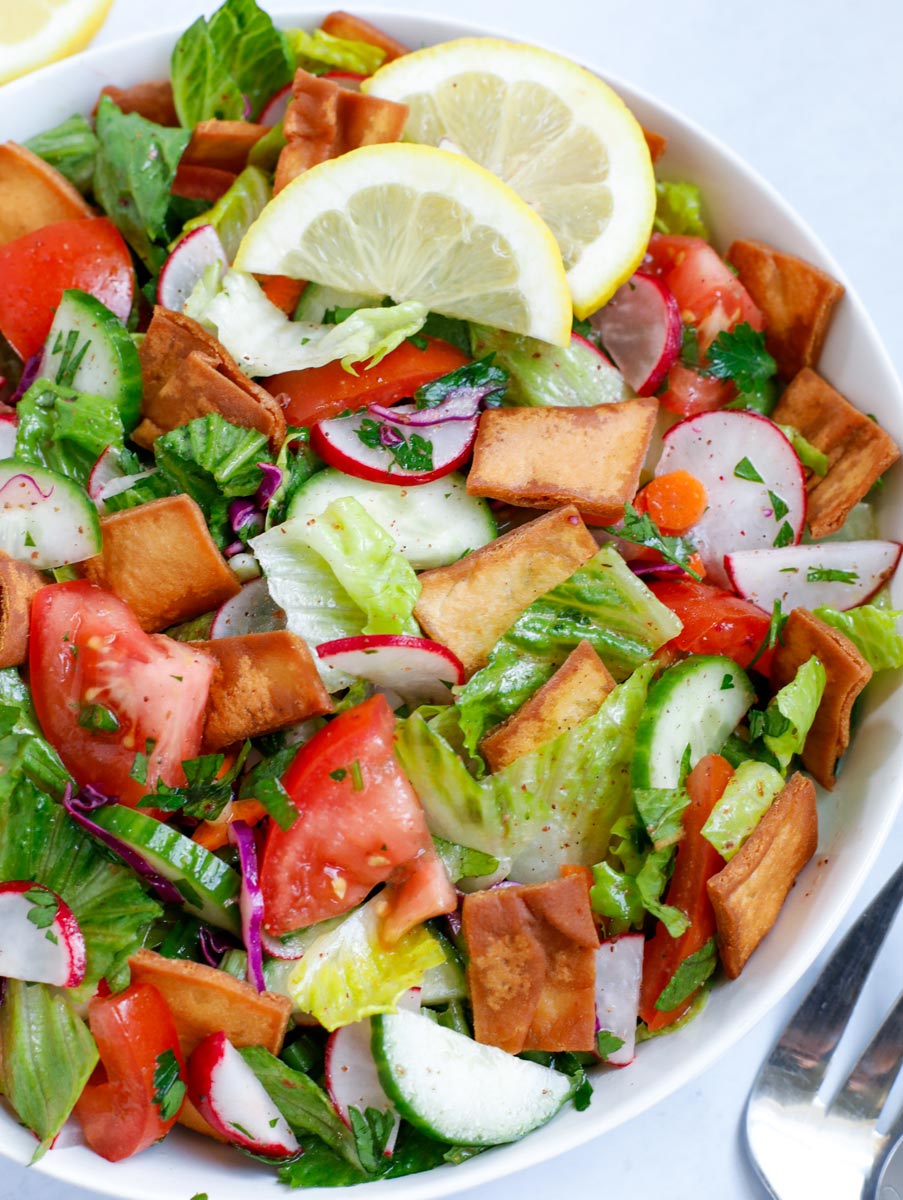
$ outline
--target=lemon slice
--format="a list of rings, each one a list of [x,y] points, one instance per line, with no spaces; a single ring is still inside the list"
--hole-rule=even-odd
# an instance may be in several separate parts
[[[245,235],[233,264],[240,271],[285,275],[369,296],[418,301],[437,313],[484,323],[560,345],[568,344],[572,320],[570,296],[560,254],[550,230],[525,202],[492,174],[467,159],[425,146],[395,143],[360,148],[320,164],[297,177],[270,202]]]
[[[414,52],[389,63],[361,85],[363,92],[409,105],[406,140],[458,150],[497,175],[529,203],[552,229],[562,253],[577,315],[583,318],[602,305],[639,265],[650,235],[655,207],[655,188],[651,160],[640,125],[614,91],[594,75],[566,59],[541,49],[491,38],[464,38]]]
[[[88,44],[103,22],[111,6],[112,0],[3,0],[0,4],[0,84],[81,49]]]

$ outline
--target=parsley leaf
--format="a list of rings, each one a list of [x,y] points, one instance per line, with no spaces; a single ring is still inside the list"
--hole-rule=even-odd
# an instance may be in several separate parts
[[[786,516],[789,511],[789,507],[782,497],[769,490],[768,495],[773,508],[773,513],[775,521],[780,521]]]
[[[467,364],[417,388],[414,394],[414,401],[418,409],[435,407],[452,397],[477,395],[481,400],[491,395],[501,400],[509,380],[509,372],[494,364],[494,353],[490,353],[477,361]]]
[[[755,330],[747,322],[737,325],[733,330],[720,332],[709,347],[707,373],[716,378],[733,380],[741,393],[756,393],[761,385],[776,373],[776,362],[765,348],[764,334]]]
[[[780,599],[775,599],[767,633],[756,654],[750,662],[749,666],[753,667],[765,651],[773,649],[780,639],[789,616],[783,613]]]
[[[394,1115],[390,1112],[384,1112],[369,1106],[364,1112],[354,1107],[349,1107],[348,1114],[359,1159],[365,1171],[374,1174],[381,1168],[385,1146],[394,1126]]]
[[[182,811],[185,815],[201,820],[216,820],[232,797],[234,783],[243,766],[250,748],[250,742],[246,742],[228,771],[221,774],[225,759],[221,753],[207,755],[181,762],[186,779],[186,785],[172,787],[159,780],[156,785],[157,791],[139,800],[139,807],[156,808],[166,812]]]
[[[781,548],[793,543],[794,539],[794,532],[790,523],[785,521],[781,526],[773,541],[773,546],[777,548]]]
[[[695,551],[693,544],[683,537],[674,537],[663,535],[648,513],[640,514],[633,505],[628,502],[625,506],[625,517],[621,527],[605,526],[605,531],[616,537],[633,544],[642,545],[658,551],[666,561],[677,564],[688,574],[698,581],[702,578],[688,566],[691,558]]]
[[[743,480],[761,483],[765,481],[755,467],[747,457],[743,457],[736,465],[733,472],[734,476]]]
[[[186,1095],[186,1084],[182,1076],[182,1069],[173,1049],[167,1049],[156,1057],[153,1079],[154,1090],[153,1103],[157,1105],[162,1121],[169,1121],[177,1115],[181,1108]]]
[[[433,443],[413,432],[407,441],[398,426],[365,417],[361,421],[356,433],[359,440],[370,449],[380,449],[391,455],[401,469],[417,472],[433,470]]]
[[[116,732],[119,728],[119,721],[115,713],[107,707],[97,704],[89,704],[82,708],[78,718],[78,725],[93,732]]]
[[[596,1039],[596,1049],[600,1058],[606,1059],[612,1054],[621,1049],[624,1044],[623,1040],[607,1030],[601,1029],[597,1032]]]

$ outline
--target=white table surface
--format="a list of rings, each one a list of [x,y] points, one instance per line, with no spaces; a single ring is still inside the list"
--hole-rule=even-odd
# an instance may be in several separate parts
[[[433,0],[397,0],[397,8],[490,24],[583,58],[649,91],[728,142],[786,196],[839,259],[870,310],[899,370],[903,374],[903,216],[903,163],[899,141],[903,120],[900,50],[903,45],[903,4],[894,0],[762,0],[742,5],[716,0],[516,0],[457,0],[453,6]],[[817,972],[817,964],[796,989],[721,1061],[681,1091],[616,1132],[532,1170],[460,1195],[468,1200],[534,1200],[586,1190],[610,1200],[668,1196],[669,1200],[761,1200],[765,1195],[745,1159],[740,1128],[744,1102],[759,1064]],[[95,44],[108,43],[142,30],[184,25],[217,4],[200,0],[117,0]],[[861,1045],[903,983],[903,925],[900,921],[862,1007]],[[0,1199],[8,1200],[92,1200],[92,1195],[0,1159]],[[860,909],[903,856],[903,825],[900,821],[856,907]]]

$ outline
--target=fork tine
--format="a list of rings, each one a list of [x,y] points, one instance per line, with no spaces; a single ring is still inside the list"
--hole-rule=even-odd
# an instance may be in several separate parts
[[[901,865],[848,932],[797,1011],[760,1072],[755,1088],[774,1076],[781,1077],[780,1089],[786,1091],[789,1082],[792,1090],[813,1096],[817,1093],[827,1071],[831,1056],[842,1035],[865,980],[876,958],[903,898],[903,865]]]
[[[902,991],[878,1031],[838,1092],[830,1106],[831,1111],[858,1121],[877,1121],[903,1060],[903,993]]]

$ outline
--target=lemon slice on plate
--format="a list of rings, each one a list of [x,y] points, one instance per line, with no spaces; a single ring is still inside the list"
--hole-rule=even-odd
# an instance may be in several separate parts
[[[396,143],[363,147],[317,165],[295,179],[270,202],[244,237],[233,265],[240,271],[285,275],[375,297],[389,296],[397,302],[414,300],[441,314],[484,323],[563,346],[569,341],[572,313],[568,284],[557,245],[547,226],[525,202],[492,174],[467,159],[425,146]]]
[[[651,161],[640,125],[613,90],[590,72],[549,51],[491,38],[464,38],[429,47],[394,60],[361,85],[371,95],[407,104],[411,110],[404,133],[407,140],[457,150],[493,172],[523,197],[549,225],[559,243],[578,317],[585,317],[603,304],[640,264],[650,234],[655,210],[655,187]]]
[[[111,6],[112,0],[1,0],[0,5],[0,84],[81,49],[88,44],[103,22]]]

